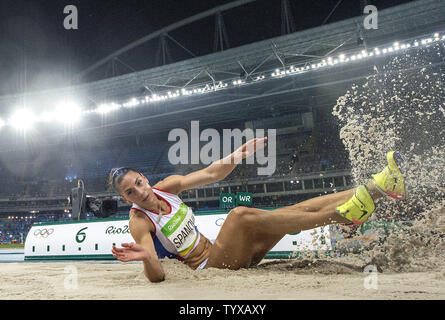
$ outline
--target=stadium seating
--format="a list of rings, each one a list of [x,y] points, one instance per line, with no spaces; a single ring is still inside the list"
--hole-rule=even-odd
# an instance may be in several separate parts
[[[82,179],[89,194],[108,192],[108,174],[112,168],[127,166],[139,170],[146,175],[152,185],[171,174],[186,174],[206,167],[209,164],[187,164],[171,165],[168,158],[168,152],[171,142],[160,143],[146,142],[143,146],[135,144],[95,147],[76,150],[67,148],[60,150],[55,147],[29,155],[22,151],[0,154],[0,175],[2,182],[0,186],[0,208],[3,212],[0,224],[0,242],[20,242],[32,223],[65,219],[69,220],[68,216],[40,215],[24,220],[20,217],[11,219],[5,218],[4,211],[20,204],[15,200],[23,200],[20,206],[32,209],[33,201],[37,199],[68,196],[72,188],[77,186],[77,180]],[[347,169],[349,165],[346,152],[338,135],[339,128],[329,121],[324,120],[315,124],[313,131],[303,131],[298,134],[282,134],[277,139],[277,149],[276,170],[270,178],[292,176],[314,172]],[[258,166],[242,163],[224,180],[229,181],[245,181],[258,178],[257,171]],[[287,205],[285,197],[280,199],[264,197],[255,203],[259,206],[272,206]],[[211,210],[217,208],[210,204],[206,204],[194,210]],[[53,202],[48,202],[49,207],[57,205]],[[295,195],[288,201],[297,201]],[[120,214],[125,217],[127,211]],[[7,166],[12,163],[14,168]],[[191,195],[184,195],[185,199]]]

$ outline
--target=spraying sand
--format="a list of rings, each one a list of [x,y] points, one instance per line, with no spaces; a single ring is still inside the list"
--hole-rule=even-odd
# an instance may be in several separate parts
[[[333,111],[341,126],[340,136],[348,152],[354,180],[358,185],[371,177],[370,173],[377,172],[385,161],[385,153],[390,150],[400,150],[405,154],[408,160],[405,170],[407,198],[404,202],[386,198],[378,202],[378,208],[370,220],[409,222],[408,226],[402,230],[395,228],[382,244],[362,254],[368,257],[368,263],[377,265],[381,268],[397,272],[404,271],[428,271],[443,264],[445,248],[445,122],[445,82],[443,68],[443,59],[445,49],[443,44],[434,44],[426,48],[395,57],[383,67],[374,67],[375,73],[362,84],[353,86],[344,96],[340,97]]]

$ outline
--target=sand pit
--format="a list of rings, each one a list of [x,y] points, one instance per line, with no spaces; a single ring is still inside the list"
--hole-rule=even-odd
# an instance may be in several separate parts
[[[60,262],[40,263],[3,263],[0,270],[1,285],[0,293],[1,299],[87,300],[96,299],[151,300],[243,300],[256,299],[260,300],[293,299],[358,299],[363,300],[386,299],[445,299],[445,271],[442,267],[427,272],[377,273],[377,289],[365,289],[366,274],[356,266],[347,262],[295,260],[264,260],[257,268],[237,271],[210,269],[195,272],[179,262],[171,260],[163,260],[162,263],[167,275],[165,282],[154,284],[147,281],[142,272],[142,266],[138,263]],[[184,292],[189,293],[185,298]]]

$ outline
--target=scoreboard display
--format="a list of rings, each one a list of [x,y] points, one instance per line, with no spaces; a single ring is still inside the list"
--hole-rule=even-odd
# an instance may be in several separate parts
[[[223,209],[233,208],[237,206],[251,206],[253,203],[253,195],[252,193],[244,192],[240,192],[236,193],[221,193],[220,196],[220,208]]]

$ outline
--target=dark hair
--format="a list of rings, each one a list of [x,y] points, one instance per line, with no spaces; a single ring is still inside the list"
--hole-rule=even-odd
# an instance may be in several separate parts
[[[111,169],[108,180],[108,186],[110,191],[114,190],[118,191],[117,187],[121,182],[123,178],[128,172],[132,171],[141,174],[140,172],[136,170],[129,167],[121,167],[119,168],[115,168]]]

